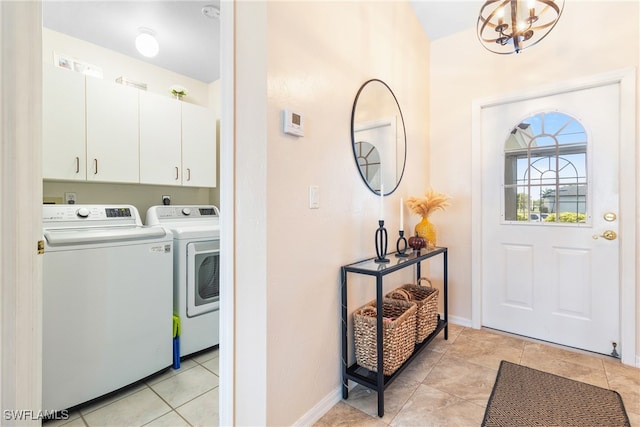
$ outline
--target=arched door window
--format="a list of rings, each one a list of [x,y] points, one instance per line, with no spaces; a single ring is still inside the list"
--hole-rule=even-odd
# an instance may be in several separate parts
[[[381,163],[379,151],[375,146],[368,142],[364,141],[359,141],[354,144],[358,165],[362,173],[364,178],[375,191],[380,191],[380,171]]]
[[[587,135],[583,126],[574,118],[566,114],[557,112],[538,113],[526,119],[513,128],[505,143],[504,200],[504,220],[544,224],[561,223],[585,223],[587,216],[588,177],[587,172]]]

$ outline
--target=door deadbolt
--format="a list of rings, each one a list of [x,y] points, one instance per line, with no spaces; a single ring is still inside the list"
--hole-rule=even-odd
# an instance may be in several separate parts
[[[593,239],[597,239],[600,237],[602,237],[608,240],[615,240],[617,237],[617,233],[614,231],[610,230],[606,230],[602,235],[593,235]]]
[[[606,212],[603,216],[603,217],[606,221],[611,222],[615,221],[617,218],[616,214],[613,212]]]

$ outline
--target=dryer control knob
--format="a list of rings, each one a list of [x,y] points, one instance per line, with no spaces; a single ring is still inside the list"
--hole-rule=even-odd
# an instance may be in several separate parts
[[[89,209],[85,208],[81,208],[76,211],[77,216],[82,218],[86,218],[88,217],[90,213]]]
[[[191,214],[191,209],[189,208],[183,208],[182,211],[183,214],[187,216]]]

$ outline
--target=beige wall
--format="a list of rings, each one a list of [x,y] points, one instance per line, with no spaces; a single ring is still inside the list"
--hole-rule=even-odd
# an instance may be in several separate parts
[[[236,364],[237,424],[291,425],[325,399],[337,399],[340,382],[340,266],[375,255],[374,238],[378,215],[378,198],[362,183],[352,154],[350,130],[351,109],[358,89],[367,79],[380,78],[394,90],[405,117],[408,144],[407,165],[402,183],[393,195],[385,198],[385,214],[391,250],[398,235],[400,196],[420,195],[428,189],[428,119],[429,45],[408,2],[297,2],[237,3],[236,125],[236,214]],[[281,114],[286,107],[304,114],[306,136],[299,138],[283,134]],[[350,310],[375,297],[374,281],[350,279]],[[308,208],[308,187],[312,184],[320,187],[320,209]],[[389,287],[406,283],[412,272],[389,276]],[[418,220],[405,211],[405,229],[410,231]],[[258,407],[250,414],[242,403],[252,398]],[[266,409],[260,399],[266,398]]]
[[[146,215],[146,211],[150,206],[162,204],[162,195],[171,195],[171,203],[175,205],[186,204],[209,204],[211,189],[207,188],[196,188],[148,185],[101,183],[85,183],[50,181],[45,181],[43,185],[44,200],[52,198],[63,198],[65,192],[75,192],[77,196],[77,203],[82,204],[133,204],[138,210],[144,222]]]
[[[471,323],[471,235],[472,223],[479,220],[478,213],[471,211],[472,164],[471,151],[472,100],[497,96],[546,84],[555,83],[629,67],[640,67],[639,3],[635,1],[616,2],[612,1],[567,1],[561,19],[553,31],[537,45],[516,55],[497,55],[489,52],[480,46],[474,28],[433,42],[431,48],[430,103],[439,107],[432,109],[430,180],[434,187],[453,196],[452,206],[446,214],[434,219],[440,229],[441,243],[450,248],[450,302],[450,313],[461,323]]]
[[[100,67],[105,80],[114,81],[118,77],[123,76],[132,80],[147,83],[147,91],[170,96],[170,86],[177,84],[187,88],[187,95],[183,101],[209,107],[220,118],[220,81],[207,84],[121,54],[43,27],[43,63],[52,64],[54,59],[54,53],[72,57]],[[77,203],[108,203],[131,204],[137,207],[143,219],[149,206],[161,204],[163,195],[170,195],[172,204],[219,204],[219,189],[190,188],[177,186],[160,186],[125,184],[61,182],[45,181],[43,185],[43,195],[46,200],[58,200],[64,197],[65,192],[77,192]]]

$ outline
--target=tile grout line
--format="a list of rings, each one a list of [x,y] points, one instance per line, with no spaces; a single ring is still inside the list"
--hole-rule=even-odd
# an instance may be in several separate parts
[[[154,394],[160,398],[170,409],[169,411],[152,420],[145,424],[146,425],[172,412],[174,412],[190,426],[194,427],[193,426],[190,422],[183,417],[182,416],[177,410],[158,393],[152,388],[153,387],[148,386]],[[180,374],[176,374],[176,376],[178,375]],[[187,371],[186,369],[185,372]],[[171,378],[174,376],[170,377]]]

